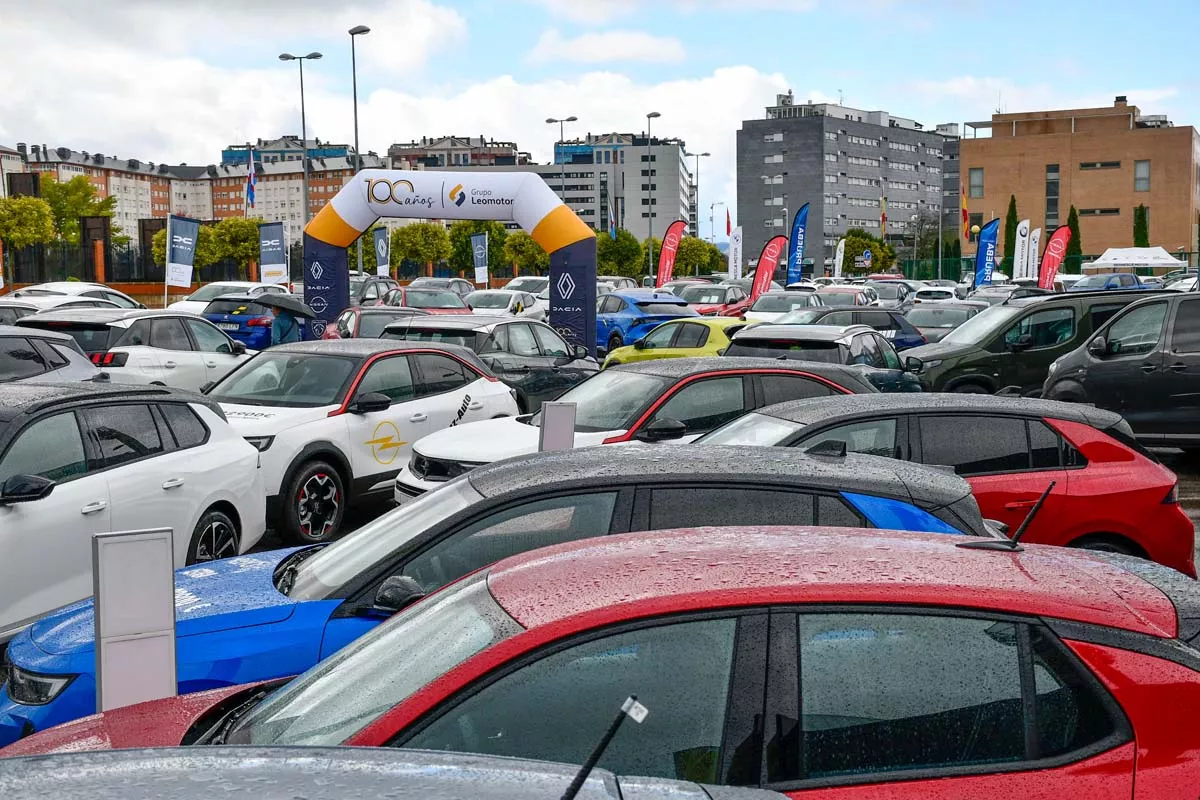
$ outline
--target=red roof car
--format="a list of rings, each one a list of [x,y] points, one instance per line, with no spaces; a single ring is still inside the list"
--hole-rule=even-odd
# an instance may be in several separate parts
[[[714,316],[728,316],[737,317],[743,315],[749,308],[752,302],[749,294],[738,285],[692,284],[676,289],[675,293],[701,315]]]
[[[421,309],[431,314],[470,314],[471,310],[459,295],[450,289],[428,288],[398,287],[387,292],[376,305],[383,306],[397,306]]]
[[[1159,565],[1125,556],[939,535],[819,528],[712,528],[623,535],[570,543],[514,556],[475,573],[412,606],[291,682],[218,690],[120,709],[38,733],[0,751],[0,755],[188,744],[395,746],[523,757],[578,764],[586,759],[628,695],[650,710],[640,725],[628,721],[602,755],[599,766],[628,774],[777,789],[796,797],[951,798],[1188,798],[1194,800],[1200,739],[1200,592],[1193,581]],[[495,535],[532,535],[507,525]]]
[[[386,326],[392,322],[430,314],[428,310],[390,306],[373,306],[353,306],[344,310],[333,323],[327,325],[321,338],[326,339],[361,338],[380,338]]]

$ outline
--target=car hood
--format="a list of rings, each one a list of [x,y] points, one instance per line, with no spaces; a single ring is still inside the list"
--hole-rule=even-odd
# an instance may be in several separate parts
[[[936,342],[905,350],[904,355],[918,358],[924,361],[937,360],[959,356],[972,350],[975,346],[966,346],[954,344],[948,344],[941,342]]]
[[[247,436],[270,435],[295,426],[318,421],[327,418],[331,412],[341,407],[336,405],[331,405],[309,408],[297,408],[235,404],[222,402],[220,405],[230,424],[240,435]]]
[[[519,421],[529,417],[506,417],[476,422],[444,429],[421,438],[414,446],[414,451],[431,458],[478,463],[489,463],[503,459],[537,452],[540,444],[540,428]],[[603,432],[575,433],[575,447],[601,444],[604,439],[625,432],[617,430]]]
[[[172,303],[167,306],[167,309],[173,311],[181,311],[200,315],[208,305],[208,301],[190,301],[184,300]]]
[[[943,338],[950,333],[953,329],[945,328],[924,328],[918,327],[918,331],[926,338],[927,342],[931,344],[939,342]],[[912,350],[910,349],[907,354],[911,354]]]
[[[204,563],[175,570],[176,635],[181,637],[280,622],[292,615],[296,602],[276,590],[273,581],[273,570],[286,556],[294,552],[295,548]],[[34,623],[30,632],[33,644],[46,653],[62,655],[94,650],[94,626],[93,601],[88,599],[67,607]]]
[[[774,322],[788,312],[761,312],[747,311],[743,317],[748,321],[752,321],[768,323]]]

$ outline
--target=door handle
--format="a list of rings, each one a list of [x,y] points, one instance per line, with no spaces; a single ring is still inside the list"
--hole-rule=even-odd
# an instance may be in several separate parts
[[[512,367],[510,371],[517,372],[527,373],[530,371],[530,367],[527,365],[521,365]]]
[[[80,509],[80,513],[84,515],[92,514],[104,510],[107,506],[107,501],[102,500],[98,500],[85,505]]]
[[[206,361],[205,363],[207,367],[212,368],[216,368],[217,364],[214,362],[210,361]]]
[[[468,409],[477,411],[483,409],[483,404],[478,401],[473,401],[468,405]]]
[[[418,413],[412,415],[409,420],[410,422],[417,423],[424,422],[428,420],[427,414],[423,413]]]
[[[1177,363],[1169,366],[1169,369],[1173,372],[1185,372],[1189,365],[1182,363]]]
[[[1143,373],[1152,373],[1157,369],[1156,365],[1147,363],[1149,364],[1143,364],[1140,368]]]
[[[1030,500],[1026,501],[1016,501],[1004,504],[1004,509],[1011,511],[1030,508],[1037,504],[1037,500]]]
[[[173,369],[176,367],[176,363],[172,361],[164,361],[164,367],[168,369]]]
[[[180,487],[184,485],[184,480],[180,478],[172,478],[163,482],[161,486],[162,490],[168,490]]]

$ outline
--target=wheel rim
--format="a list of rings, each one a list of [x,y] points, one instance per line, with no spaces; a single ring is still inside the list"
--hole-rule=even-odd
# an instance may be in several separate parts
[[[199,534],[195,554],[195,562],[203,562],[236,556],[238,552],[237,534],[232,526],[222,519],[215,519],[205,524]]]
[[[311,476],[302,484],[297,497],[297,517],[301,533],[308,538],[321,538],[330,534],[334,528],[340,507],[340,497],[337,486],[332,476],[324,473],[318,473]]]

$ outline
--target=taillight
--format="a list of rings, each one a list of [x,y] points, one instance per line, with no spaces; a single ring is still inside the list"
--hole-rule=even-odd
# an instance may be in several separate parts
[[[102,363],[102,360],[105,354],[101,353],[92,353],[90,357],[92,363],[98,366]]]
[[[1161,503],[1165,505],[1178,505],[1178,482],[1175,482]]]
[[[247,327],[270,327],[273,323],[273,318],[268,316],[263,316],[250,319],[245,323]]]
[[[127,364],[128,358],[128,353],[113,353],[111,352],[104,355],[102,360],[98,363],[103,366],[110,367],[123,367]]]

